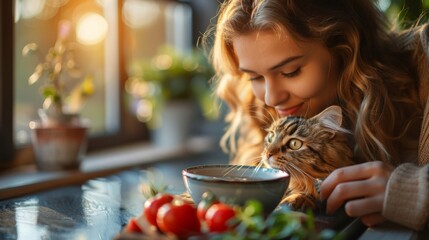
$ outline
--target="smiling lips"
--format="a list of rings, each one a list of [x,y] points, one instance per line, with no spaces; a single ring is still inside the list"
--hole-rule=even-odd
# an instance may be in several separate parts
[[[288,116],[293,115],[299,111],[304,103],[302,103],[300,104],[290,108],[284,109],[276,108],[276,109],[278,113],[281,117],[285,117]]]

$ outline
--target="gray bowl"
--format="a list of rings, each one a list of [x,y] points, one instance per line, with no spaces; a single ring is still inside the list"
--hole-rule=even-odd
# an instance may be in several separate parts
[[[192,198],[197,205],[200,202],[202,194],[207,191],[211,191],[221,200],[240,205],[243,205],[246,201],[251,199],[260,201],[264,207],[264,212],[267,214],[271,213],[279,204],[288,186],[290,178],[289,173],[277,169],[238,165],[219,164],[221,165],[203,165],[190,167],[182,171],[182,173],[185,185]]]

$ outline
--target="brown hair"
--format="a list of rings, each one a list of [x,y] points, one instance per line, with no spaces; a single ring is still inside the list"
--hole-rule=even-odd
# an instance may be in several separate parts
[[[396,163],[398,158],[397,145],[407,136],[409,127],[413,121],[420,121],[422,111],[418,98],[415,66],[411,66],[406,62],[411,62],[411,53],[399,49],[396,44],[383,15],[371,0],[247,0],[226,0],[221,6],[215,31],[214,42],[211,53],[213,63],[217,73],[217,95],[228,104],[230,111],[226,117],[229,127],[222,140],[222,145],[232,153],[236,163],[247,163],[259,155],[267,126],[274,111],[255,98],[249,82],[243,74],[238,71],[238,64],[232,44],[232,39],[237,36],[255,31],[270,30],[279,33],[285,28],[297,39],[304,41],[320,41],[325,45],[340,64],[339,82],[337,88],[339,103],[342,108],[349,127],[354,134],[355,148],[355,156],[367,160],[379,160]]]

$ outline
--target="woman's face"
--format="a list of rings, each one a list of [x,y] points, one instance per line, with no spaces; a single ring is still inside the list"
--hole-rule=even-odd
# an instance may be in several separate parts
[[[233,45],[239,64],[240,71],[247,75],[250,79],[255,96],[269,106],[274,107],[281,117],[292,115],[295,116],[302,116],[308,118],[317,114],[327,107],[335,103],[336,97],[337,67],[326,47],[317,42],[308,42],[298,41],[292,38],[290,34],[286,31],[279,35],[269,31],[262,31],[240,36],[233,39]]]

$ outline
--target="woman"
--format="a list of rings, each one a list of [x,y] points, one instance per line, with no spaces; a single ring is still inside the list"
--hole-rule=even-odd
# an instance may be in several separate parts
[[[347,126],[354,134],[353,145],[355,158],[367,162],[335,170],[321,185],[321,195],[327,202],[327,211],[332,212],[344,205],[347,214],[354,217],[360,217],[366,226],[373,226],[387,219],[418,230],[426,226],[429,216],[429,107],[428,103],[429,81],[429,27],[423,26],[399,33],[387,30],[387,22],[371,0],[228,0],[221,6],[212,49],[212,58],[217,74],[217,94],[228,104],[230,111],[226,118],[229,127],[223,138],[223,144],[233,155],[233,164],[255,164],[261,152],[263,139],[272,115],[280,117],[289,115],[311,117],[333,104],[341,105]]]

